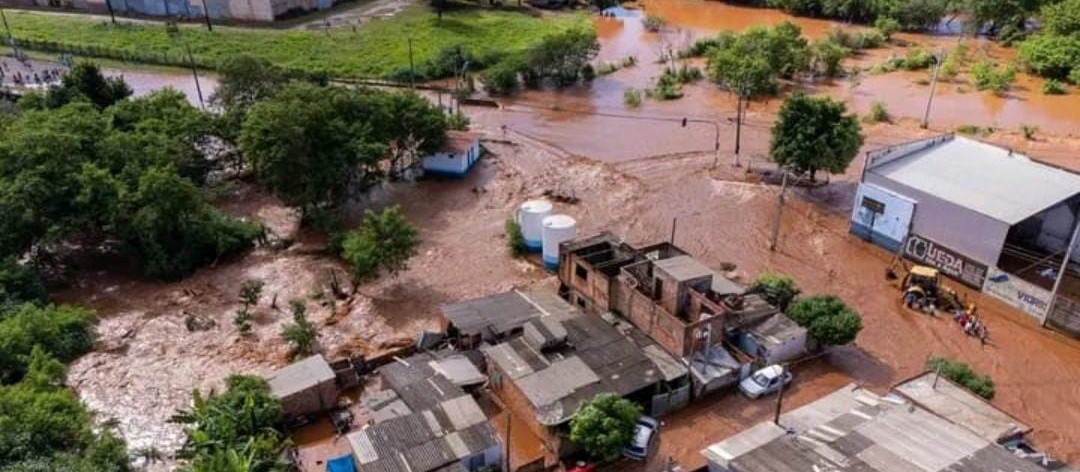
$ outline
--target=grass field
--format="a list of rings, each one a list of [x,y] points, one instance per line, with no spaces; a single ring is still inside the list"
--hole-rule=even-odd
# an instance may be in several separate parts
[[[246,54],[265,58],[283,67],[313,72],[324,72],[336,77],[381,77],[408,65],[408,38],[412,36],[415,61],[419,64],[447,46],[463,45],[478,56],[520,50],[546,35],[574,27],[589,27],[588,17],[583,14],[563,14],[534,17],[522,12],[493,10],[462,6],[445,12],[441,21],[425,7],[417,5],[408,8],[393,17],[373,20],[354,31],[348,26],[327,31],[257,29],[218,26],[211,33],[200,25],[181,25],[178,31],[169,31],[162,25],[123,23],[115,26],[100,17],[87,17],[7,10],[7,17],[15,38],[30,47],[55,51],[74,50],[81,54],[116,58],[119,52],[129,58],[163,64],[184,64],[184,41],[189,44],[198,64],[211,68],[229,55]]]

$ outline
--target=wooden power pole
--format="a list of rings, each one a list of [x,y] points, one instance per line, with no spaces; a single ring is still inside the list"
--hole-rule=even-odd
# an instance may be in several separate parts
[[[783,169],[782,185],[778,201],[778,210],[773,225],[769,247],[769,251],[775,251],[778,239],[785,202],[785,195],[787,187],[788,177],[788,172]]]

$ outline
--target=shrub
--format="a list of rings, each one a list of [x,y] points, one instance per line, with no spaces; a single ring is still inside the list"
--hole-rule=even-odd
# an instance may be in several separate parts
[[[670,73],[670,70],[666,70],[657,80],[656,85],[651,89],[646,92],[649,97],[661,100],[672,100],[680,98],[683,96],[680,84],[676,75]]]
[[[930,67],[934,64],[935,58],[933,54],[923,48],[917,48],[909,51],[902,61],[901,67],[907,70],[915,70],[926,69]]]
[[[871,49],[881,47],[888,39],[882,32],[875,29],[850,31],[844,28],[835,27],[829,30],[826,40],[853,50]]]
[[[775,272],[764,272],[755,279],[751,284],[748,290],[753,293],[760,293],[766,301],[783,311],[787,309],[791,302],[801,292],[792,278],[786,275]]]
[[[851,49],[848,48],[833,40],[828,39],[823,41],[819,41],[813,44],[811,49],[812,53],[814,68],[817,72],[828,78],[832,78],[836,77],[842,73],[842,60],[851,54]]]
[[[1012,65],[998,66],[990,60],[984,60],[977,64],[972,69],[973,83],[977,90],[990,90],[996,93],[1003,93],[1009,90],[1015,78],[1016,71]]]
[[[858,314],[849,308],[837,297],[833,295],[817,295],[812,297],[796,300],[786,312],[789,317],[798,324],[808,330],[808,334],[822,346],[845,345],[855,340],[862,327],[861,319]]]
[[[870,110],[864,120],[869,123],[874,123],[891,122],[891,117],[884,102],[880,101],[876,101],[872,103]]]
[[[658,15],[650,13],[644,17],[642,21],[644,26],[648,31],[653,32],[657,32],[661,30],[666,23],[664,19]]]
[[[11,309],[0,321],[0,384],[18,382],[26,372],[28,367],[28,357],[36,345],[46,354],[62,362],[69,362],[90,350],[95,340],[91,312],[84,309],[68,306],[49,306],[41,307],[27,303]]]
[[[482,76],[482,80],[490,94],[507,94],[516,90],[520,86],[519,76],[523,68],[520,58],[516,56],[505,58],[484,72]]]
[[[995,132],[994,128],[990,127],[980,127],[976,125],[967,124],[956,127],[956,132],[963,134],[983,137],[987,137]]]
[[[1040,34],[1026,40],[1018,47],[1018,55],[1020,62],[1037,75],[1048,78],[1063,79],[1069,78],[1073,83],[1080,83],[1080,77],[1073,77],[1080,74],[1075,72],[1080,66],[1080,34],[1063,36]]]
[[[290,307],[293,318],[293,323],[286,325],[282,332],[282,338],[290,344],[290,350],[289,355],[291,359],[310,355],[314,352],[318,335],[315,325],[309,321],[306,315],[306,306],[302,300],[294,299],[290,301]]]
[[[471,121],[465,113],[458,112],[454,112],[447,115],[446,118],[447,128],[451,130],[464,131],[468,131]]]
[[[1068,81],[1073,84],[1080,85],[1080,66],[1071,71],[1068,77]]]
[[[2,318],[2,307],[27,302],[42,303],[48,300],[48,294],[36,270],[31,267],[16,262],[14,258],[0,259],[0,318]]]
[[[635,108],[640,106],[642,99],[641,92],[634,88],[628,88],[624,90],[623,98],[624,104],[628,107]]]
[[[945,358],[937,357],[927,360],[925,367],[929,370],[939,372],[944,377],[960,385],[974,393],[988,400],[994,399],[995,394],[995,388],[993,380],[989,376],[979,374],[972,370],[967,364],[950,360]]]
[[[1048,79],[1042,86],[1042,93],[1048,95],[1065,95],[1067,92],[1066,85],[1062,82],[1058,80],[1054,79]]]
[[[416,252],[418,231],[401,214],[399,208],[394,206],[377,213],[371,210],[366,211],[361,227],[348,233],[342,243],[342,256],[351,266],[354,278],[358,282],[372,280],[384,272],[392,276],[407,268],[407,262]]]
[[[874,28],[884,37],[886,41],[891,40],[891,36],[902,29],[900,22],[894,19],[883,17],[879,17],[874,23]]]
[[[524,256],[528,252],[520,223],[513,217],[507,219],[504,226],[507,237],[507,245],[513,257],[518,258]]]

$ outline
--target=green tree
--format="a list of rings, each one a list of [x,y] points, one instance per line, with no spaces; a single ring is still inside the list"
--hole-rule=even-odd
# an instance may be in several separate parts
[[[809,335],[822,346],[844,345],[853,342],[862,328],[861,317],[834,295],[816,295],[808,298],[796,300],[789,308],[786,313],[791,319],[801,326],[807,329]]]
[[[570,440],[581,447],[593,457],[606,461],[613,460],[619,457],[623,449],[632,441],[636,422],[642,413],[641,407],[614,394],[600,394],[582,405],[571,421],[570,430]]]
[[[1064,36],[1040,34],[1032,37],[1023,42],[1018,48],[1020,61],[1029,69],[1040,76],[1062,80],[1070,79],[1070,73],[1080,70],[1080,34]]]
[[[282,410],[279,402],[270,392],[269,386],[263,378],[250,376],[231,376],[226,381],[227,390],[219,395],[212,391],[204,397],[197,389],[193,394],[193,402],[190,408],[178,410],[170,421],[184,425],[186,442],[177,453],[177,457],[188,461],[188,465],[181,469],[187,472],[232,471],[257,472],[286,472],[290,466],[282,460],[283,454],[289,443],[282,432],[277,428],[282,419]]]
[[[925,368],[931,371],[939,371],[942,376],[960,385],[974,393],[988,400],[994,399],[995,394],[995,386],[993,380],[988,376],[977,373],[966,364],[948,359],[939,357],[935,357],[927,360]]]
[[[233,220],[211,206],[202,192],[189,181],[178,176],[171,168],[153,167],[141,175],[135,188],[122,196],[116,224],[127,243],[143,262],[143,273],[154,278],[171,279],[189,274],[196,268],[224,256],[250,247],[264,231],[260,224]]]
[[[801,175],[808,174],[813,180],[819,169],[835,174],[844,172],[857,153],[863,142],[860,125],[857,117],[846,114],[846,106],[827,97],[817,98],[797,93],[785,101],[780,110],[778,119],[772,130],[770,153],[774,161],[782,167]]]
[[[0,320],[0,383],[15,383],[26,374],[30,354],[36,346],[52,357],[64,362],[68,362],[87,352],[92,348],[95,338],[92,322],[92,314],[88,310],[70,306],[50,306],[40,307],[29,303],[9,310]]]
[[[14,258],[0,259],[0,318],[3,318],[4,307],[8,307],[26,302],[43,303],[48,300],[48,294],[36,270],[31,267],[16,262]]]
[[[290,357],[294,358],[306,356],[313,354],[315,350],[317,338],[317,330],[314,324],[309,321],[306,315],[306,307],[302,300],[295,299],[290,301],[290,307],[292,312],[293,322],[285,326],[281,336],[291,345],[290,353]]]
[[[566,86],[577,82],[581,77],[581,71],[596,57],[600,47],[594,31],[590,29],[571,29],[564,32],[547,36],[524,52],[523,69],[526,84],[533,86],[539,85],[543,79],[553,79],[558,86]]]
[[[105,77],[98,66],[92,62],[83,61],[78,63],[62,77],[60,85],[50,87],[43,96],[32,100],[26,104],[19,104],[24,108],[58,108],[72,102],[83,100],[87,101],[100,110],[108,107],[132,95],[132,90],[120,77]]]
[[[998,66],[990,60],[984,60],[973,66],[972,71],[973,83],[978,90],[990,90],[998,94],[1003,94],[1010,89],[1015,79],[1016,70],[1012,65]]]
[[[245,55],[235,55],[225,59],[218,68],[219,76],[218,85],[210,99],[210,103],[222,110],[225,135],[235,142],[239,134],[248,110],[257,102],[269,98],[289,81],[286,72],[264,59]]]
[[[1080,0],[1061,0],[1063,1],[1046,3],[1041,9],[1040,17],[1043,29],[1046,33],[1056,35],[1069,35],[1080,32]]]
[[[773,272],[764,272],[755,279],[747,290],[752,293],[760,293],[765,300],[782,311],[786,311],[792,301],[798,296],[801,291],[792,278],[784,274]]]
[[[814,42],[811,47],[813,62],[813,69],[822,75],[827,78],[834,78],[840,75],[843,71],[842,64],[843,60],[851,54],[851,50],[833,41],[827,40]]]
[[[966,4],[971,23],[977,30],[985,30],[999,39],[1006,41],[1011,41],[1020,38],[1026,34],[1028,20],[1038,11],[1044,0],[967,0]]]
[[[418,231],[401,214],[397,206],[387,208],[378,213],[370,210],[366,211],[362,225],[358,228],[348,233],[342,243],[342,256],[351,266],[354,278],[358,281],[365,281],[374,279],[384,272],[393,276],[407,267],[407,262],[416,252]]]

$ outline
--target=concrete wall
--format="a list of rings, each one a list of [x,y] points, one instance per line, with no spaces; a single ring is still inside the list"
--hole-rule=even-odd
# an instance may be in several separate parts
[[[961,206],[942,200],[920,191],[870,172],[865,175],[865,182],[896,193],[916,202],[911,232],[923,236],[985,265],[994,267],[997,263],[1009,228],[1006,224]]]
[[[903,243],[907,235],[915,209],[915,203],[909,199],[871,184],[864,183],[859,185],[853,207],[851,219],[851,232],[892,252],[896,252]],[[874,213],[863,202],[863,198],[870,198],[885,205],[884,212],[880,214]]]
[[[331,379],[281,399],[283,413],[287,417],[315,414],[333,408],[337,403],[339,392],[335,380]]]
[[[525,424],[530,431],[540,440],[551,454],[558,456],[562,445],[561,437],[549,428],[539,423],[536,419],[536,413],[529,400],[520,390],[511,378],[499,368],[498,364],[489,360],[487,364],[490,370],[489,375],[493,380],[491,384],[492,392],[496,394],[506,407]],[[555,465],[545,463],[546,468]]]
[[[331,7],[335,0],[108,0],[116,14],[127,15],[193,18],[203,18],[208,10],[211,19],[270,22],[283,14],[299,10],[306,11],[324,10]],[[59,0],[59,8],[98,13],[108,12],[107,0]],[[58,3],[47,0],[14,0],[15,6],[56,7]]]

